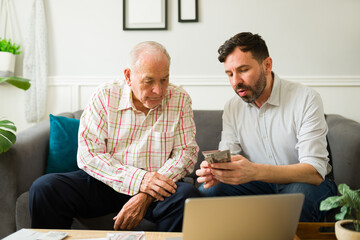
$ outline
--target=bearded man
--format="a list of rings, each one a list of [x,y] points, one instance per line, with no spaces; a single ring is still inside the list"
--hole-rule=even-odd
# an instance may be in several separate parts
[[[324,212],[319,211],[320,202],[329,196],[337,194],[334,182],[328,180],[324,177],[331,172],[328,155],[326,136],[328,129],[325,121],[322,101],[320,95],[311,88],[292,82],[281,79],[272,71],[272,59],[269,55],[265,41],[257,34],[246,32],[235,35],[225,42],[219,49],[219,61],[223,63],[231,85],[237,95],[228,101],[225,107],[223,115],[223,129],[219,150],[230,150],[232,156],[230,163],[216,163],[210,164],[205,161],[201,163],[201,168],[195,172],[198,177],[197,181],[202,184],[199,189],[204,196],[227,196],[265,194],[304,193],[305,199],[300,220],[308,222],[319,221],[324,217]]]

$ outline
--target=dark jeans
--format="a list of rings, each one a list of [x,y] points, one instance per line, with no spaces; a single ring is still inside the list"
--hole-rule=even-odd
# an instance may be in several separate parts
[[[336,195],[337,193],[336,186],[334,182],[328,180],[324,180],[319,186],[303,183],[281,184],[274,184],[257,181],[251,182],[245,184],[237,185],[232,185],[221,183],[208,189],[204,189],[203,184],[199,188],[200,192],[202,192],[203,196],[209,197],[218,196],[228,196],[249,195],[272,194],[299,193],[303,193],[305,196],[305,198],[300,218],[301,222],[320,222],[327,213],[319,210],[320,202],[330,196]]]
[[[78,217],[89,218],[102,216],[110,213],[119,212],[123,205],[132,197],[117,192],[110,187],[92,177],[80,169],[79,171],[67,173],[57,173],[44,175],[36,180],[31,187],[29,203],[30,203],[31,224],[31,228],[67,229],[71,227],[74,217]],[[200,193],[195,187],[190,184],[177,182],[177,192],[163,201],[152,202],[146,213],[145,218],[156,223],[156,231],[177,231],[181,233],[185,198],[200,197]]]

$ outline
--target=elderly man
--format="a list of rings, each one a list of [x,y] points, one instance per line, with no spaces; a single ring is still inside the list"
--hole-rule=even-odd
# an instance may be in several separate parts
[[[30,203],[32,223],[32,228],[70,228],[74,217],[96,217],[115,212],[119,212],[114,218],[114,229],[133,229],[145,218],[156,223],[157,231],[182,231],[183,210],[185,198],[201,196],[198,190],[189,184],[178,181],[191,172],[197,159],[198,147],[195,141],[195,129],[190,97],[184,90],[169,83],[169,75],[170,57],[165,48],[157,42],[142,42],[135,46],[130,55],[129,67],[124,70],[125,81],[108,83],[98,89],[85,109],[80,120],[78,156],[78,165],[82,170],[69,173],[45,175],[35,181],[30,191]]]
[[[219,61],[224,63],[225,71],[236,94],[226,105],[223,114],[223,128],[221,141],[218,147],[222,150],[229,149],[232,155],[230,163],[215,163],[210,165],[206,162],[201,162],[201,169],[197,170],[198,182],[203,183],[199,190],[206,196],[219,196],[265,194],[290,193],[302,193],[306,196],[300,220],[309,222],[321,220],[324,213],[319,211],[320,202],[329,196],[336,194],[336,188],[334,183],[324,178],[331,170],[328,160],[327,144],[326,140],[327,126],[324,116],[322,102],[318,93],[307,87],[281,79],[272,72],[272,60],[269,55],[265,42],[259,35],[245,32],[237,34],[225,42],[219,49]]]

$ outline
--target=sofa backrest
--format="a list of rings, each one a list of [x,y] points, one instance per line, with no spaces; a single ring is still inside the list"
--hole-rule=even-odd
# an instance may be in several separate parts
[[[195,165],[195,169],[190,175],[192,177],[196,180],[195,170],[198,169],[200,164],[204,158],[201,152],[208,150],[214,150],[218,149],[218,145],[220,141],[221,137],[222,125],[222,116],[223,110],[194,110],[194,120],[196,127],[196,140],[198,144],[200,149],[199,151],[197,164]]]
[[[349,119],[339,115],[331,114],[327,114],[326,119],[329,130],[327,135],[331,160],[333,168],[333,175],[334,179],[337,184],[344,183],[348,184],[352,189],[356,189],[360,188],[360,174],[358,174],[360,167],[360,123]],[[217,149],[221,138],[223,110],[194,110],[194,120],[196,127],[196,140],[200,148],[197,163],[193,172],[189,176],[196,180],[195,172],[204,158],[201,152],[208,150],[213,150]],[[73,113],[66,113],[66,117],[71,117],[80,118],[82,112],[81,110]]]
[[[360,123],[344,117],[339,115],[331,114],[326,115],[326,119],[328,126],[329,130],[327,135],[332,161],[334,179],[337,184],[344,183],[348,184],[351,189],[360,189],[360,176],[359,172],[360,168]]]

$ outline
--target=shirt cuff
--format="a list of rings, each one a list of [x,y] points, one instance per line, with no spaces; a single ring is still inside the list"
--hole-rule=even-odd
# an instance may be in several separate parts
[[[312,165],[322,177],[324,179],[328,172],[327,165],[328,165],[327,161],[316,159],[312,159],[308,158],[300,161],[302,163],[306,163]]]
[[[128,195],[132,196],[138,193],[139,193],[142,180],[143,180],[144,176],[147,172],[147,171],[137,168],[133,167],[129,167],[127,175],[127,180],[122,184],[120,188],[120,192],[125,194]]]

